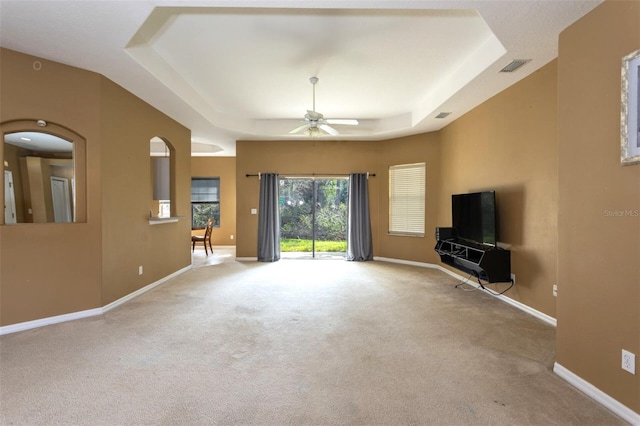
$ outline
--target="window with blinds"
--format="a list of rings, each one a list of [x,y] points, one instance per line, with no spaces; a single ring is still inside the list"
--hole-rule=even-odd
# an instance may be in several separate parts
[[[389,233],[392,234],[418,236],[424,236],[425,228],[425,192],[426,170],[425,163],[416,163],[412,164],[398,165],[389,167]]]
[[[199,229],[204,228],[208,219],[214,218],[214,226],[220,227],[220,199],[219,195],[220,183],[220,178],[192,178],[191,185],[192,222],[192,229]]]

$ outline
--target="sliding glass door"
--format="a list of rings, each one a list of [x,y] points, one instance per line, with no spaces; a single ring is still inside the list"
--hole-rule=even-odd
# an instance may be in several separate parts
[[[280,197],[279,201],[281,226],[281,258],[329,258],[344,259],[346,252],[348,184],[348,178],[280,178]]]

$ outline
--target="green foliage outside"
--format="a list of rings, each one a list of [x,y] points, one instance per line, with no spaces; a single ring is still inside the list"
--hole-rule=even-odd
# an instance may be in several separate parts
[[[316,222],[315,235],[316,241],[345,241],[347,230],[347,214],[348,180],[344,179],[321,179],[316,181],[309,179],[280,179],[280,205],[281,239],[288,239],[311,240],[313,236],[312,221],[312,208],[315,201],[315,210]],[[314,184],[317,188],[314,201]]]
[[[216,227],[220,226],[220,206],[218,202],[214,203],[192,203],[192,229],[203,229],[206,227],[207,221],[210,217],[214,219],[214,226]]]
[[[281,252],[312,252],[312,240],[292,239],[281,239],[280,248]],[[347,248],[347,241],[320,241],[316,240],[315,245],[315,252],[346,252]]]

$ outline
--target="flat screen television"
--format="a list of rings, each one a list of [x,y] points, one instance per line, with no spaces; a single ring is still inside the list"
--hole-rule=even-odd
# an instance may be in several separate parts
[[[458,238],[477,243],[495,246],[498,238],[497,213],[495,198],[495,191],[480,192],[452,195],[452,225],[456,233]]]

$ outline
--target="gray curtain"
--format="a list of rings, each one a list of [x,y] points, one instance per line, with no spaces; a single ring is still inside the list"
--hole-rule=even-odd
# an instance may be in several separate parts
[[[279,198],[279,190],[278,175],[273,173],[265,173],[260,175],[260,193],[259,206],[258,229],[258,261],[265,262],[274,262],[280,260],[280,224],[278,198]]]
[[[368,176],[364,173],[350,173],[349,188],[348,230],[347,251],[347,260],[352,261],[364,261],[373,260],[373,251],[371,229],[369,208],[368,185]]]

